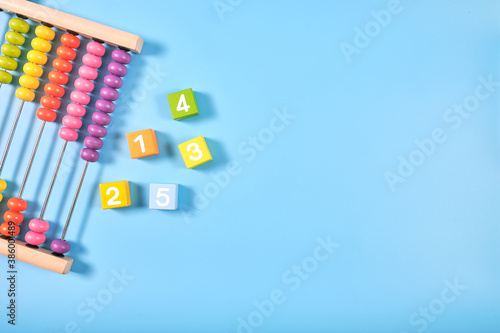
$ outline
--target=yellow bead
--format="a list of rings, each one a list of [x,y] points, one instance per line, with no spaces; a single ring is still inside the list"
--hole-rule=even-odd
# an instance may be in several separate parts
[[[18,65],[17,61],[11,58],[4,56],[0,56],[0,68],[2,68],[6,70],[16,70]]]
[[[43,74],[43,68],[36,64],[31,63],[27,62],[23,67],[23,70],[25,74],[35,77],[41,77]]]
[[[38,88],[40,83],[38,79],[28,75],[22,75],[19,80],[19,84],[23,87],[28,89],[35,90]]]
[[[6,43],[7,44],[2,45],[1,50],[4,55],[13,58],[17,58],[21,55],[21,51],[20,48],[14,45]]]
[[[52,41],[53,40],[55,36],[55,32],[50,28],[46,26],[42,25],[40,25],[36,27],[35,32],[36,36],[43,39],[50,41]]]
[[[14,31],[10,31],[6,33],[5,38],[9,43],[20,46],[24,44],[25,42],[25,37],[19,33]]]
[[[32,91],[23,87],[21,87],[16,89],[16,97],[21,100],[28,102],[29,102],[33,101],[35,97],[35,93]]]
[[[9,73],[2,70],[0,70],[0,83],[5,84],[10,84],[12,81],[12,75]]]
[[[12,18],[9,22],[9,27],[13,30],[21,33],[25,33],[29,32],[30,27],[28,23],[21,19],[17,18]]]
[[[27,55],[27,59],[31,62],[40,65],[45,65],[47,62],[48,58],[46,54],[36,50],[30,50]]]
[[[3,199],[3,196],[0,192],[0,203]]]
[[[34,38],[31,43],[32,48],[41,52],[46,53],[50,52],[51,48],[51,43],[44,39],[40,38],[36,37],[38,38]]]
[[[7,184],[5,180],[1,179],[0,180],[0,192],[5,190],[7,188]]]

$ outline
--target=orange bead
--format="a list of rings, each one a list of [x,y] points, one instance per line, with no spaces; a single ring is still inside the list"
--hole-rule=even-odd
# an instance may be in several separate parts
[[[20,212],[26,210],[28,206],[27,202],[25,200],[18,198],[12,198],[8,200],[7,205],[9,209]]]
[[[53,62],[53,67],[58,70],[65,73],[68,73],[72,71],[72,64],[68,61],[64,59],[56,58]]]
[[[5,236],[8,237],[14,237],[18,235],[20,231],[20,227],[15,224],[13,225],[9,225],[8,223],[4,223],[0,225],[0,233]]]
[[[7,211],[6,211],[4,215],[4,220],[7,222],[13,221],[15,224],[19,224],[23,222],[24,218],[23,214],[17,211],[9,210]]]
[[[58,85],[51,83],[47,83],[44,88],[45,93],[54,97],[59,97],[57,98],[63,97],[65,93],[65,89],[62,87]]]
[[[51,122],[55,121],[57,117],[57,113],[55,111],[45,108],[39,108],[37,112],[37,116],[40,120],[44,121]]]
[[[43,107],[50,109],[55,110],[59,109],[61,105],[61,101],[57,98],[47,95],[45,95],[41,97],[40,102],[41,103]]]
[[[79,47],[80,45],[80,40],[75,36],[68,33],[66,33],[61,36],[61,43],[64,45],[74,49]]]
[[[57,54],[60,58],[71,61],[75,59],[76,57],[76,53],[73,49],[66,46],[59,46],[57,50]]]
[[[59,71],[55,71],[55,70],[49,73],[48,77],[51,82],[61,85],[63,85],[67,84],[68,80],[68,76],[65,74]]]

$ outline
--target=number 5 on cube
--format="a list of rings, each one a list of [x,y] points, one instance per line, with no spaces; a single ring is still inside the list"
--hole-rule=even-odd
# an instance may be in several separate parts
[[[178,184],[150,184],[150,190],[149,209],[174,210],[176,210],[178,205]]]
[[[129,181],[118,181],[120,182],[104,183],[99,185],[100,191],[102,207],[104,209],[116,208],[130,206],[131,204],[129,185]]]
[[[193,139],[183,143],[178,146],[187,168],[191,169],[191,168],[195,167],[212,160],[212,157],[205,140],[202,135]]]

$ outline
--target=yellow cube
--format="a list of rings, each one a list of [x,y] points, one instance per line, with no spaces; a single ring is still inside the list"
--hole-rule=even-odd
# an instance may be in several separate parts
[[[131,204],[129,185],[129,181],[117,181],[119,182],[104,183],[99,185],[100,191],[102,207],[104,209],[116,208],[130,206]]]
[[[200,136],[193,139],[183,143],[178,146],[187,168],[191,169],[192,168],[200,165],[213,159],[212,158],[209,149],[203,136]]]

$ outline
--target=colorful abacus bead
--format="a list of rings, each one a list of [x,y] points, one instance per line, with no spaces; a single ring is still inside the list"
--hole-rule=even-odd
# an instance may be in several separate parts
[[[21,54],[20,46],[22,46],[25,42],[25,38],[22,34],[29,32],[30,27],[28,23],[19,18],[12,18],[9,22],[9,27],[13,30],[6,33],[5,38],[8,42],[1,46],[2,55],[0,58],[0,79],[0,84],[8,84],[12,82],[12,75],[6,70],[16,70],[18,66],[18,62],[13,58],[18,58]]]
[[[7,237],[14,237],[18,235],[20,231],[18,224],[22,223],[23,219],[23,216],[21,212],[27,209],[28,205],[26,201],[22,199],[18,198],[12,198],[8,200],[7,205],[10,210],[5,213],[4,216],[5,222],[0,227],[0,233]],[[14,222],[15,224],[14,226],[15,230],[9,230],[9,222]]]

